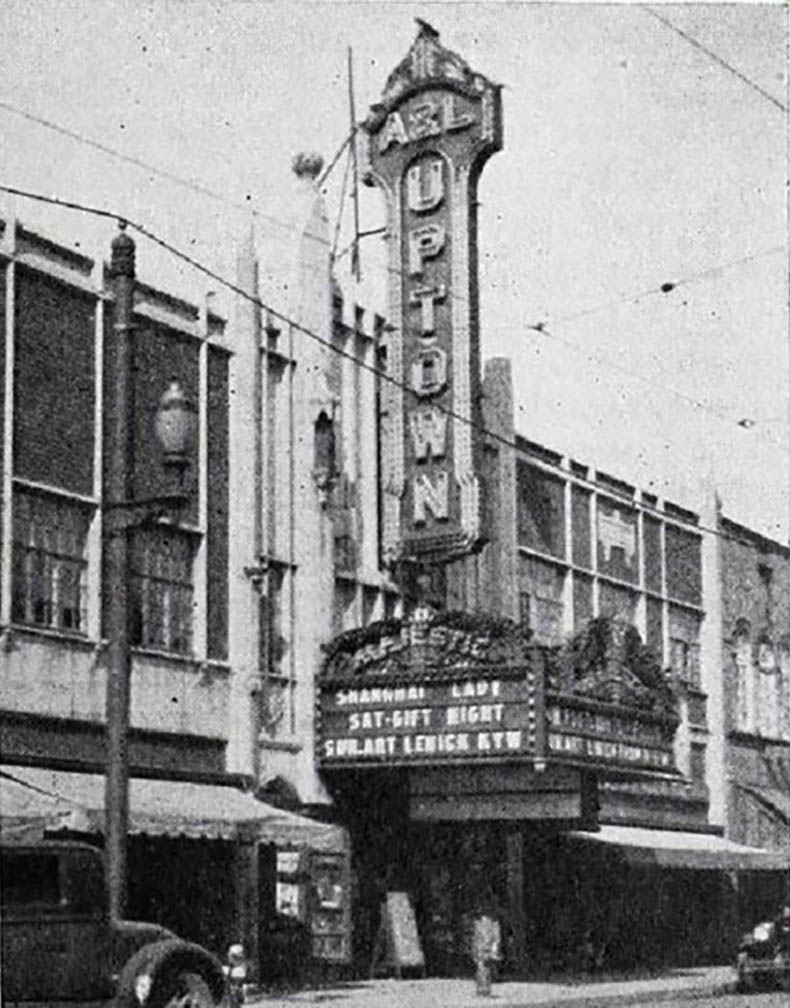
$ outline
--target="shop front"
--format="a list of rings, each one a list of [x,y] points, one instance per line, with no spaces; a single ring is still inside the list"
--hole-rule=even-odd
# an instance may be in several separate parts
[[[230,783],[131,777],[128,850],[129,880],[126,912],[129,918],[161,924],[185,939],[199,943],[223,959],[231,943],[243,944],[250,979],[265,984],[302,979],[308,971],[317,972],[348,964],[350,948],[350,905],[348,837],[344,830],[266,804]],[[3,844],[36,842],[67,837],[102,846],[105,826],[105,786],[101,772],[3,763],[0,767],[0,840]]]
[[[413,905],[428,970],[438,975],[467,971],[470,926],[483,907],[493,907],[502,924],[505,966],[519,973],[540,959],[550,963],[552,946],[563,956],[583,942],[587,922],[578,877],[566,867],[572,862],[562,837],[597,831],[597,786],[601,772],[638,778],[677,778],[671,747],[677,721],[666,689],[642,682],[620,654],[612,652],[595,677],[573,680],[573,667],[552,651],[529,644],[524,629],[508,620],[417,607],[411,617],[345,633],[330,643],[319,686],[318,763],[351,835],[356,893],[354,958],[363,971],[372,953],[380,907],[388,892],[407,892]]]

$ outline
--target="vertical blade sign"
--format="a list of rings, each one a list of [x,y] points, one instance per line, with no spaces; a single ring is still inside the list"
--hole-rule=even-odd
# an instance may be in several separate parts
[[[437,32],[420,20],[420,30],[408,54],[390,75],[380,103],[372,107],[365,125],[364,179],[384,190],[388,209],[389,271],[387,373],[395,380],[382,388],[382,440],[383,544],[388,563],[410,556],[446,562],[479,548],[483,541],[481,465],[482,452],[476,200],[477,180],[488,157],[502,147],[500,88],[472,70],[460,57],[441,46]]]

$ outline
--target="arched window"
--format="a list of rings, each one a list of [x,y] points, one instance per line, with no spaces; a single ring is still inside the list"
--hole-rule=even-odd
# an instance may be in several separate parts
[[[781,672],[779,664],[777,650],[768,633],[763,633],[758,640],[756,653],[755,672],[758,693],[756,719],[758,733],[771,738],[777,737],[780,732],[782,698],[781,685]]]
[[[733,638],[736,681],[735,726],[741,731],[753,731],[755,726],[755,697],[754,692],[755,682],[751,638],[751,628],[747,620],[741,619],[737,621]]]
[[[314,458],[314,469],[317,474],[321,474],[328,478],[335,474],[335,439],[333,422],[323,410],[319,415],[315,423]]]
[[[779,716],[778,735],[786,741],[790,741],[790,637],[785,637],[780,640],[777,650],[777,669],[779,704]]]

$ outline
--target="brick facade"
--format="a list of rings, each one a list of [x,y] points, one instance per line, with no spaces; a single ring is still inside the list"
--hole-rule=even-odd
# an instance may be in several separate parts
[[[723,636],[722,663],[726,701],[725,722],[727,749],[727,822],[729,835],[738,842],[782,850],[790,841],[790,550],[724,518],[721,523]]]
[[[0,719],[4,759],[74,761],[99,769],[103,764],[106,657],[103,629],[102,525],[107,519],[103,509],[108,452],[104,435],[112,419],[112,293],[104,265],[9,222],[2,228],[0,310],[0,374],[14,373],[9,395],[2,381],[3,445],[13,445],[13,465],[5,471],[2,492],[0,615],[5,673]],[[187,531],[192,552],[184,571],[191,584],[182,587],[184,618],[192,624],[185,636],[173,628],[172,586],[163,583],[159,559],[149,556],[150,599],[131,618],[170,622],[169,632],[145,638],[165,640],[167,647],[134,647],[132,676],[131,759],[159,771],[175,762],[182,772],[224,772],[229,729],[227,649],[228,619],[228,350],[223,341],[223,321],[139,282],[136,287],[133,344],[134,425],[134,497],[144,498],[174,490],[164,472],[152,420],[170,378],[177,378],[197,412],[198,426],[187,484],[191,502],[174,527]],[[163,542],[171,526],[159,525],[153,532]],[[201,458],[206,458],[210,472],[201,474]],[[14,311],[5,312],[9,288]]]

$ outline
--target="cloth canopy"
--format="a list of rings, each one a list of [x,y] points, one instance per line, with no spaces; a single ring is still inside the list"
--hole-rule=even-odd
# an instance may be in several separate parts
[[[790,824],[790,794],[775,788],[761,787],[739,783],[735,785],[741,790],[755,797],[769,808],[787,823]]]
[[[739,845],[717,835],[609,825],[604,825],[597,832],[573,831],[567,835],[574,839],[597,844],[613,845],[621,849],[622,856],[629,863],[635,865],[696,869],[745,870],[786,870],[790,868],[790,851],[771,851]]]
[[[241,838],[274,844],[281,847],[304,846],[323,851],[345,851],[348,846],[347,834],[342,827],[321,823],[269,805],[231,786],[168,780],[132,778],[129,783],[129,834],[230,840]],[[4,765],[0,769],[0,835],[5,839],[25,840],[65,831],[103,833],[105,822],[105,780],[104,775],[39,768]]]

